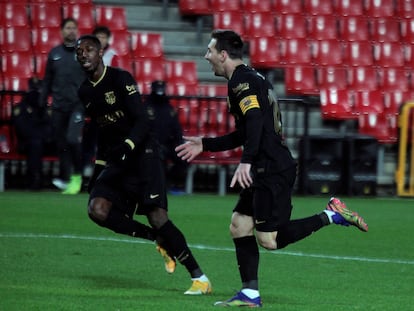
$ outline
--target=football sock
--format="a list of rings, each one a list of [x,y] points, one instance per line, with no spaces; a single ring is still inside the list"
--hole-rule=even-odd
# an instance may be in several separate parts
[[[106,220],[102,222],[96,222],[102,226],[110,229],[117,233],[128,235],[134,237],[146,239],[151,241],[155,240],[154,230],[150,227],[136,221],[130,218],[126,215],[116,209],[112,208],[109,213]]]
[[[249,288],[245,288],[241,290],[242,293],[251,299],[254,299],[260,296],[259,291],[257,290],[251,289]]]
[[[308,236],[321,228],[326,225],[323,219],[327,215],[323,212],[322,214],[300,219],[290,221],[286,224],[281,226],[278,231],[276,239],[277,249],[281,249],[285,247],[290,244],[300,240]]]
[[[174,256],[187,270],[190,274],[192,278],[196,278],[201,277],[203,273],[191,252],[188,246],[184,236],[180,230],[169,220],[161,227],[157,230],[157,234],[163,239],[163,246],[165,246],[168,253]]]
[[[259,255],[259,251],[258,246],[256,240],[254,236],[245,236],[247,237],[235,238],[233,240],[236,250],[236,254],[238,266],[243,288],[247,288],[251,289],[258,290],[258,275]]]
[[[327,221],[328,223],[326,224],[330,224],[334,222],[333,221],[332,216],[336,214],[336,212],[328,210],[324,210],[322,214],[325,214],[327,219],[328,219]]]

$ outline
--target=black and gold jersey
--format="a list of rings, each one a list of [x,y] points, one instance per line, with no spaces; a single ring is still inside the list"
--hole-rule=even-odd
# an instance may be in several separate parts
[[[86,79],[79,89],[79,96],[86,110],[86,115],[91,117],[92,122],[96,123],[98,130],[98,149],[97,159],[102,160],[106,160],[107,153],[110,149],[128,139],[132,141],[138,150],[143,148],[149,137],[151,137],[151,112],[142,101],[136,82],[130,73],[122,69],[111,67],[105,67],[102,76],[96,83]]]

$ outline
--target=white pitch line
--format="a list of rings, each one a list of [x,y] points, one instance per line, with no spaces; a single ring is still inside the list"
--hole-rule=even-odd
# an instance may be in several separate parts
[[[42,238],[49,239],[70,239],[115,242],[146,244],[152,244],[149,241],[137,239],[125,239],[106,237],[80,236],[67,234],[57,235],[27,233],[0,233],[0,238],[29,238],[38,239]],[[276,255],[303,257],[337,260],[356,261],[364,262],[397,264],[414,265],[414,260],[391,259],[381,258],[368,258],[364,257],[342,256],[327,255],[285,251],[263,251],[263,252]],[[196,244],[189,244],[190,247],[194,249],[219,251],[234,252],[234,248],[222,247],[218,247]]]

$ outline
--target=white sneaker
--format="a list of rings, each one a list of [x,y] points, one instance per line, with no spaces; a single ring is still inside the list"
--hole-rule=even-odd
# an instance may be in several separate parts
[[[54,178],[52,181],[53,185],[59,189],[62,190],[66,190],[66,189],[68,185],[68,183],[59,178]]]

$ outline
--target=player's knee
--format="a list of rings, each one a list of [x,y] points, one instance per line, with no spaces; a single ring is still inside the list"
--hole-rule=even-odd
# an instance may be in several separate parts
[[[169,220],[167,211],[165,209],[159,208],[154,208],[153,210],[148,213],[148,221],[151,226],[158,229],[160,228]]]
[[[277,248],[277,244],[275,240],[265,239],[258,238],[258,244],[262,247],[268,250],[276,250]]]
[[[98,221],[102,222],[106,220],[108,216],[110,209],[110,207],[105,201],[97,199],[93,199],[89,204],[88,209],[88,216],[94,221]]]

